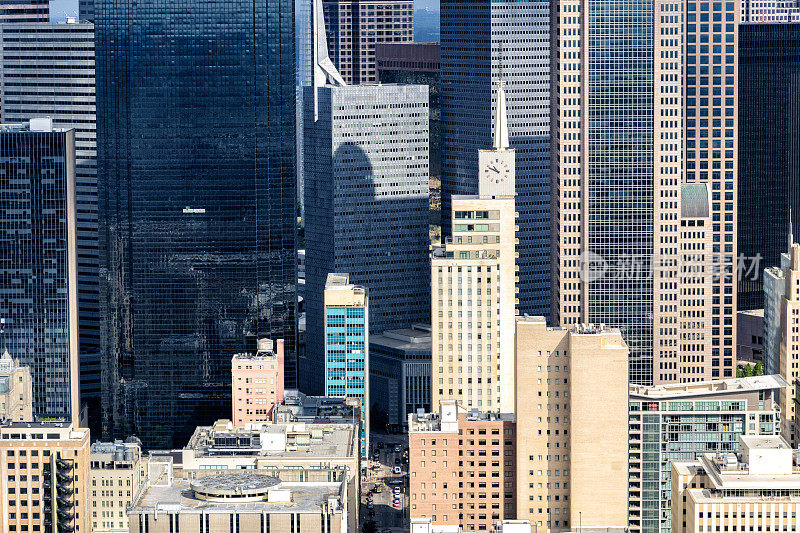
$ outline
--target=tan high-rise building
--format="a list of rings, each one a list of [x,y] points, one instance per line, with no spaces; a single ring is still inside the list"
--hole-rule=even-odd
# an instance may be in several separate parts
[[[792,243],[788,255],[784,254],[782,260],[785,265],[781,278],[772,273],[771,278],[783,283],[783,291],[774,295],[775,302],[771,305],[780,311],[771,313],[769,323],[765,322],[765,333],[768,329],[772,336],[779,337],[778,371],[788,384],[779,396],[779,403],[784,420],[782,431],[783,437],[795,448],[800,440],[800,429],[797,422],[798,402],[797,391],[798,377],[800,370],[800,244]],[[771,302],[765,300],[765,306],[770,306]]]
[[[29,366],[19,366],[18,361],[13,360],[6,349],[0,359],[0,420],[5,420],[17,422],[29,422],[33,421],[32,405],[33,401],[32,382]]]
[[[735,368],[737,120],[737,24],[741,2],[701,3],[658,0],[607,5],[600,0],[557,0],[552,16],[551,181],[552,320],[557,324],[604,323],[620,329],[630,349],[629,375],[632,383],[648,385],[674,381],[732,377]],[[684,190],[683,184],[706,185],[708,213],[703,215],[710,280],[711,295],[701,295],[710,312],[703,325],[683,315],[681,302],[688,295],[681,283],[681,257],[691,250],[681,243],[684,191],[695,201],[698,190]],[[605,16],[589,18],[594,11],[603,10]],[[691,346],[685,354],[680,345]]]
[[[432,406],[444,399],[452,399],[466,408],[514,413],[514,319],[516,314],[517,294],[515,182],[515,151],[508,147],[508,133],[503,86],[498,89],[493,150],[479,150],[479,194],[475,196],[452,196],[452,236],[443,247],[434,249],[431,258],[432,382]]]
[[[71,424],[62,422],[42,423],[24,423],[15,422],[0,426],[0,532],[39,531],[45,533],[56,533],[62,531],[89,532],[91,523],[89,517],[90,443],[89,430],[84,428],[73,428]]]
[[[128,531],[128,519],[127,510],[147,476],[148,458],[142,455],[141,445],[137,442],[127,442],[118,441],[111,443],[94,442],[90,448],[92,533],[120,533]]]
[[[257,353],[243,353],[234,355],[232,361],[232,395],[233,421],[235,426],[240,427],[249,422],[271,422],[274,409],[284,398],[284,339],[278,339],[273,346],[273,341],[269,339],[259,339]]]
[[[514,416],[509,414],[483,413],[476,410],[467,411],[453,400],[442,400],[439,405],[439,412],[420,415],[409,414],[409,438],[410,518],[430,518],[433,525],[457,526],[467,531],[489,530],[500,520],[516,518],[515,497],[516,480],[515,429]]]
[[[793,464],[793,449],[779,436],[739,436],[739,453],[704,454],[698,461],[672,463],[672,529],[672,533],[694,533],[722,531],[737,532],[762,531],[784,532],[797,531],[800,505],[797,495],[800,490],[800,468]]]
[[[557,531],[584,528],[625,528],[628,520],[628,349],[618,330],[577,325],[570,328],[549,328],[543,317],[519,317],[516,322],[517,402],[517,518],[533,522],[537,527]]]

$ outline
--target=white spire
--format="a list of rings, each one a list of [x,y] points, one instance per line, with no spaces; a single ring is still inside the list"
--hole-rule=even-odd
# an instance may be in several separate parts
[[[494,126],[494,133],[493,146],[495,150],[504,150],[509,148],[509,140],[508,125],[506,103],[506,97],[504,89],[504,82],[501,80],[498,85],[496,97],[496,108]]]
[[[313,0],[312,18],[313,26],[312,30],[313,46],[313,59],[312,57],[314,71],[313,75],[314,99],[314,116],[315,122],[318,118],[318,89],[327,84],[342,86],[346,85],[346,83],[330,59],[328,52],[327,41],[322,4],[322,0]]]

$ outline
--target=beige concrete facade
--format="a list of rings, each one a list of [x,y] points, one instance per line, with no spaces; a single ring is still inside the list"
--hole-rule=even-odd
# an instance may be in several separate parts
[[[33,422],[33,394],[30,367],[26,366],[20,366],[18,362],[12,359],[7,349],[0,358],[0,420],[4,420],[16,422]]]
[[[560,531],[570,530],[580,523],[582,528],[618,528],[627,526],[628,469],[628,350],[618,330],[579,326],[569,329],[548,327],[543,317],[519,317],[516,322],[517,402],[517,518],[533,522],[537,527]]]
[[[284,398],[284,342],[282,338],[274,342],[269,339],[259,339],[257,354],[243,353],[234,355],[232,359],[232,398],[233,420],[235,426],[242,427],[245,423],[264,422],[272,422],[274,409]]]
[[[679,253],[677,265],[677,306],[667,303],[658,305],[659,309],[668,307],[677,309],[677,324],[672,314],[669,322],[663,321],[664,328],[659,327],[655,336],[657,348],[654,355],[654,383],[688,383],[720,378],[719,359],[715,365],[711,355],[713,271],[711,260],[712,254],[712,227],[709,192],[705,184],[685,184],[680,187],[681,202],[679,234],[677,240]],[[675,279],[671,265],[665,265],[659,275],[668,275],[669,279]]]
[[[148,484],[137,496],[129,511],[131,533],[229,533],[233,532],[248,533],[270,532],[341,533],[356,531],[358,523],[348,502],[354,502],[348,493],[347,483],[339,476],[327,481],[291,481],[283,478],[283,472],[252,471],[248,472],[217,473],[191,478],[180,477],[168,478],[159,483]]]
[[[513,415],[467,411],[453,400],[444,400],[439,404],[439,414],[409,415],[409,442],[410,514],[412,519],[430,518],[431,524],[442,526],[457,526],[466,530],[489,530],[498,521],[516,518],[515,496],[516,474],[515,425]]]
[[[514,365],[513,336],[516,301],[516,244],[515,201],[513,196],[493,197],[452,196],[452,240],[431,255],[432,353],[432,405],[438,405],[441,400],[452,399],[468,409],[514,412]]]
[[[89,454],[89,429],[75,429],[68,423],[15,423],[0,426],[0,531],[6,532],[37,531],[54,533],[65,530],[90,532],[89,505],[89,481],[90,477]]]
[[[697,461],[687,462],[673,462],[672,467],[672,533],[693,533],[723,531],[737,532],[764,531],[797,531],[800,505],[797,495],[800,490],[800,470],[793,462],[793,453],[787,442],[779,437],[740,437],[740,454],[706,454]]]
[[[90,448],[92,533],[114,533],[127,532],[129,527],[127,510],[147,476],[148,459],[143,455],[139,443],[118,441],[111,443],[94,442]]]
[[[793,243],[789,251],[788,265],[783,273],[784,291],[780,301],[780,326],[773,329],[780,332],[779,374],[787,381],[789,386],[783,389],[779,402],[784,418],[782,435],[795,448],[798,443],[797,411],[798,413],[796,384],[800,370],[800,244]]]

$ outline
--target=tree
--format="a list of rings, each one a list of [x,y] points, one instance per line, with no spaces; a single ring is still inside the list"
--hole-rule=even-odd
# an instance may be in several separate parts
[[[755,376],[762,376],[763,374],[763,366],[761,362],[760,361],[755,364],[755,366],[753,374]]]

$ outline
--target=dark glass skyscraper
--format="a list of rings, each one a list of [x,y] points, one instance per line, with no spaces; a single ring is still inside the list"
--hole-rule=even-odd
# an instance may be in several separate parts
[[[76,256],[75,135],[72,129],[54,129],[50,119],[36,119],[25,125],[3,125],[0,129],[0,313],[3,345],[20,363],[30,367],[33,384],[33,414],[39,420],[75,420],[78,409],[78,309]]]
[[[296,387],[295,297],[295,120],[294,11],[292,0],[224,0],[219,2],[132,0],[100,0],[95,3],[98,157],[100,229],[104,431],[108,436],[139,435],[146,447],[182,446],[196,426],[230,414],[230,361],[232,354],[246,350],[246,339],[264,337],[286,340],[286,387]]]
[[[800,127],[800,122],[792,111],[800,100],[800,24],[761,23],[739,25],[739,95],[738,112],[739,140],[738,235],[739,253],[746,257],[762,256],[756,278],[751,275],[740,277],[738,289],[739,309],[758,309],[763,307],[763,268],[780,265],[780,254],[786,251],[790,209],[793,213],[795,233],[800,229],[797,225],[800,209],[797,194],[791,192],[799,188],[791,176],[800,177],[800,155],[791,141]]]

